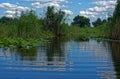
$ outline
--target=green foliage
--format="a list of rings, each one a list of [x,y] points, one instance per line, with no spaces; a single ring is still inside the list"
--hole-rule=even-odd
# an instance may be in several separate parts
[[[30,37],[34,37],[35,35],[39,35],[37,34],[39,30],[40,32],[40,25],[38,25],[38,19],[34,12],[32,11],[31,11],[28,13],[22,14],[20,18],[19,19],[17,29],[19,38],[20,37],[29,38]],[[37,30],[38,30],[38,31],[37,32]]]
[[[13,18],[3,17],[1,18],[0,19],[0,23],[4,24],[8,24],[12,19]]]
[[[96,27],[101,25],[107,22],[104,18],[102,21],[99,17],[96,21],[92,22],[93,26]],[[110,19],[110,18],[109,17],[109,19]]]
[[[110,32],[110,24],[109,26],[110,22],[108,21],[106,22],[101,25],[97,27],[85,27],[71,26],[68,28],[68,33],[70,34],[67,34],[67,37],[72,38],[74,40],[88,40],[90,38],[109,38]]]
[[[75,25],[81,27],[89,27],[90,25],[90,19],[83,16],[76,15],[78,16],[75,16],[73,20],[72,25]]]
[[[4,18],[6,17],[1,18],[0,23],[0,38],[1,44],[5,46],[6,47],[10,45],[16,45],[20,47],[27,47],[25,46],[35,44],[32,42],[36,40],[35,39],[40,41],[40,42],[47,39],[51,39],[54,36],[53,33],[48,30],[43,30],[43,23],[42,25],[43,20],[42,19],[38,19],[38,18],[35,13],[36,12],[30,11],[28,12],[23,12],[21,16],[17,18]],[[35,40],[31,40],[31,38],[33,39]],[[38,40],[41,39],[43,40]],[[19,38],[21,39],[18,39]]]
[[[69,30],[71,26],[67,25],[69,24],[63,23],[61,28],[61,32],[66,35],[69,33]]]
[[[0,46],[2,47],[6,47],[4,48],[9,47],[16,47],[16,46],[20,48],[29,48],[35,46],[39,46],[41,44],[48,42],[48,40],[42,39],[37,39],[31,38],[27,39],[19,38],[9,38],[3,37],[5,38],[0,38]]]
[[[117,0],[117,4],[113,15],[115,15],[113,17],[114,21],[119,18],[120,18],[120,0]]]
[[[92,23],[94,27],[98,26],[102,24],[102,20],[99,18],[94,22],[92,22]]]
[[[120,0],[117,0],[117,4],[113,15],[112,25],[111,34],[111,38],[113,39],[120,40]]]
[[[43,30],[43,21],[42,19],[38,19],[38,18],[35,13],[34,11],[31,11],[27,12],[23,12],[19,18],[9,18],[8,22],[6,23],[4,22],[5,18],[4,20],[5,17],[1,18],[0,27],[0,37],[8,37],[12,38],[16,37],[27,38],[43,38],[48,37],[48,38],[53,36],[53,34],[48,30]],[[47,34],[46,36],[44,35]],[[6,19],[8,19],[7,17]]]
[[[44,26],[47,30],[48,29],[52,32],[57,36],[61,34],[61,31],[62,23],[64,23],[64,21],[65,13],[62,11],[61,10],[55,11],[55,9],[52,5],[52,7],[49,6],[47,9],[46,14],[45,12],[45,16],[44,23],[45,21]]]

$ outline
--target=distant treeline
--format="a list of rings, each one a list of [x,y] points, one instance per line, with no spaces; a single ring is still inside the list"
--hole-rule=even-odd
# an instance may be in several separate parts
[[[44,17],[38,17],[36,13],[34,11],[30,11],[22,12],[21,16],[19,17],[11,18],[5,17],[5,16],[0,18],[0,36],[1,38],[4,37],[17,38],[15,37],[28,38],[46,38],[62,36],[71,36],[75,37],[78,36],[79,38],[82,37],[103,37],[110,38],[108,37],[115,39],[120,39],[120,24],[119,26],[120,20],[120,1],[118,0],[117,3],[116,8],[114,12],[113,16],[111,16],[106,19],[101,20],[99,17],[96,21],[92,22],[92,24],[94,27],[95,28],[91,27],[90,20],[90,19],[83,16],[78,15],[73,18],[73,22],[69,26],[66,22],[67,16],[62,10],[58,10],[56,11],[55,7],[48,7],[44,15]]]

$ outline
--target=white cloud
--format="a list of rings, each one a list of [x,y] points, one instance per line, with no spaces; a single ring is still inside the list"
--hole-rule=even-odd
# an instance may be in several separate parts
[[[30,8],[21,6],[19,6],[15,9],[18,10],[23,11],[32,10]]]
[[[12,10],[9,10],[5,11],[5,14],[16,15],[14,14],[19,14],[20,16],[21,12],[19,11]]]
[[[0,8],[4,8],[7,9],[12,8],[16,8],[17,6],[18,5],[7,3],[1,3],[0,6]]]
[[[13,17],[16,13],[19,17],[21,13],[23,11],[31,10],[31,9],[27,7],[21,6],[15,4],[7,3],[1,3],[0,6],[0,8],[2,8],[6,10],[5,13],[6,16],[9,17]]]
[[[93,2],[91,3],[96,5],[96,6],[89,8],[83,11],[80,11],[80,15],[83,16],[87,17],[91,17],[95,18],[99,16],[100,15],[105,15],[105,16],[110,13],[112,13],[111,10],[112,12],[115,8],[116,2],[118,0],[96,0]]]
[[[73,15],[73,12],[70,10],[61,10],[63,11],[67,14],[69,15]]]
[[[63,2],[68,3],[68,0],[24,0],[22,1],[27,1],[30,2],[28,1],[35,2]]]
[[[36,8],[41,8],[51,6],[53,6],[57,8],[66,7],[65,5],[61,5],[60,3],[68,3],[68,0],[33,0],[35,1],[31,3],[32,6]],[[32,0],[28,0],[30,1]]]
[[[96,6],[92,8],[87,9],[90,11],[93,12],[106,12],[107,10],[108,9],[104,7],[100,7]]]
[[[47,3],[43,5],[44,7],[53,6],[57,8],[60,8],[60,5],[56,2],[49,2],[51,3]]]
[[[10,10],[6,10],[5,13],[6,18],[7,17],[11,17],[20,16],[21,15],[21,11]]]
[[[35,2],[30,5],[34,6],[36,8],[41,8],[51,6],[53,6],[57,8],[60,8],[60,5],[56,2],[50,2],[42,4],[39,2]]]
[[[36,8],[42,8],[43,6],[44,5],[40,4],[40,2],[35,2],[30,5],[34,6]]]
[[[97,13],[95,12],[84,11],[80,11],[80,14],[92,15],[97,15]]]
[[[26,10],[30,10],[30,8],[22,6],[14,5],[16,4],[5,3],[1,3],[0,6],[0,8],[9,9],[9,10],[12,9],[16,10],[14,9],[19,10],[25,11]]]
[[[101,9],[103,10],[104,7],[106,9],[106,12],[107,10],[110,10],[115,8],[116,2],[117,0],[99,0],[99,1],[92,2],[92,4],[96,4],[98,7],[101,7]],[[99,9],[100,9],[100,8]]]
[[[6,14],[6,17],[13,18],[15,16],[11,14]]]
[[[98,0],[94,2],[91,3],[101,6],[109,6],[114,5],[115,7],[116,3],[116,0],[99,0],[98,2]]]
[[[17,12],[10,10],[5,11],[6,14],[15,14]]]
[[[83,16],[88,17],[86,18],[91,18],[92,16],[92,18],[96,17],[97,13],[95,12],[91,12],[87,10],[85,11],[80,11],[80,15]]]
[[[64,7],[65,9],[66,5],[65,4],[69,2],[67,1],[69,0],[22,0],[25,1],[31,1],[31,4],[33,8],[32,10],[35,9],[40,8],[44,8],[49,6],[53,6],[57,8],[55,9],[60,9]],[[20,12],[24,11],[28,11],[32,9],[31,8],[23,6],[20,6],[20,4],[18,2],[14,4],[8,3],[0,3],[0,8],[4,9],[7,11],[3,12],[8,16],[9,13],[11,17],[12,13],[14,15],[16,11],[20,11],[17,13],[20,14]],[[72,12],[68,11],[69,12],[65,11],[69,14],[72,14]],[[66,3],[64,4],[60,4],[62,3]]]

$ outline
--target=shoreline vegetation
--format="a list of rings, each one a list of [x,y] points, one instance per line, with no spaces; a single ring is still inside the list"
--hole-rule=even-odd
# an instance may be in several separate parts
[[[73,20],[74,21],[70,24],[72,25],[67,24],[66,22],[68,15],[66,15],[62,10],[54,11],[57,10],[53,7],[48,7],[44,15],[44,17],[38,17],[34,11],[27,11],[22,13],[20,17],[16,16],[18,15],[16,14],[15,18],[11,18],[5,17],[6,16],[0,18],[0,47],[14,47],[16,46],[20,48],[27,48],[35,46],[39,46],[40,44],[44,44],[49,42],[52,38],[56,37],[57,38],[61,37],[70,38],[77,41],[78,40],[86,40],[90,38],[104,38],[109,39],[120,40],[120,29],[119,25],[120,21],[120,17],[118,9],[120,8],[120,1],[118,0],[113,16],[111,16],[106,19],[102,20],[99,18],[94,22],[92,22],[93,27],[91,27],[90,23],[90,19],[82,16],[77,15]]]

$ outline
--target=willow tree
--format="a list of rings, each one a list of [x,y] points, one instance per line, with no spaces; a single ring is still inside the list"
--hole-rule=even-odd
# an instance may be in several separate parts
[[[112,26],[111,38],[114,39],[118,39],[116,40],[120,39],[120,0],[117,0],[117,4],[113,15],[113,20],[112,25],[113,27]]]
[[[53,6],[49,6],[47,9],[47,12],[46,10],[44,21],[45,19],[44,23],[45,22],[44,24],[45,28],[49,30],[55,34],[55,36],[58,36],[62,34],[61,32],[62,24],[64,23],[65,19],[65,12],[64,12],[60,10],[56,10]]]

